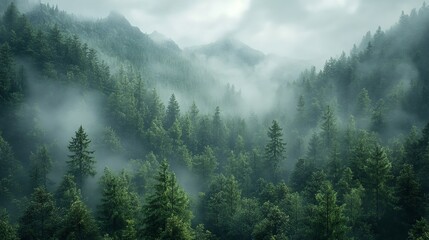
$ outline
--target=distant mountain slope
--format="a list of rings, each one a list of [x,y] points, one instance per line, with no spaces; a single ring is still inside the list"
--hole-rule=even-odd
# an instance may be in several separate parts
[[[234,65],[239,65],[239,66],[244,64],[248,66],[254,66],[260,63],[264,60],[265,56],[262,52],[258,51],[235,39],[231,38],[224,38],[212,43],[205,45],[189,48],[186,50],[192,54],[203,55],[208,58],[217,58],[227,62]]]
[[[118,66],[117,62],[122,63],[129,63],[134,67],[142,71],[144,77],[147,82],[152,85],[168,86],[183,89],[191,89],[199,86],[202,84],[210,84],[213,80],[206,71],[196,66],[182,55],[181,51],[175,43],[171,41],[165,42],[154,41],[152,37],[140,31],[139,28],[133,26],[121,15],[117,13],[112,13],[106,18],[95,21],[87,20],[80,20],[73,16],[66,13],[42,4],[27,14],[30,22],[36,26],[43,27],[50,27],[54,25],[58,25],[60,29],[79,36],[91,46],[95,48],[111,62],[111,66]]]

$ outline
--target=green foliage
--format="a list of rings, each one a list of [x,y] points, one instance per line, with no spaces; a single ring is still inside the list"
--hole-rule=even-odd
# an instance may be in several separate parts
[[[144,237],[147,239],[173,239],[177,237],[181,239],[189,239],[191,228],[190,223],[192,215],[191,211],[189,209],[189,199],[177,182],[174,174],[170,172],[169,167],[166,161],[163,161],[159,167],[157,176],[155,177],[156,181],[154,188],[154,192],[150,194],[146,197],[146,202],[143,208],[143,217],[142,228],[139,234],[140,237]]]
[[[192,169],[200,178],[205,180],[203,180],[206,184],[210,183],[212,177],[218,165],[218,163],[213,151],[211,147],[210,146],[206,146],[203,153],[194,157],[192,163],[193,163],[192,168]]]
[[[129,180],[126,174],[122,172],[119,176],[115,176],[110,170],[106,168],[101,179],[102,195],[100,203],[98,207],[98,213],[101,229],[102,231],[115,239],[123,239],[130,223],[134,222],[135,213],[139,211],[137,197],[129,190]]]
[[[269,202],[265,202],[262,207],[262,211],[263,217],[261,221],[256,225],[253,231],[252,235],[254,239],[271,240],[269,239],[287,240],[287,226],[289,219],[287,215],[277,206]]]
[[[411,240],[425,240],[429,239],[429,224],[427,220],[423,218],[421,219],[416,221],[416,222],[414,225],[410,230],[408,234],[408,239]]]
[[[82,188],[83,184],[84,178],[88,176],[94,176],[96,172],[94,168],[95,161],[92,155],[94,151],[89,150],[89,145],[92,141],[88,139],[88,136],[81,125],[75,135],[70,142],[68,148],[71,153],[69,156],[70,159],[67,161],[69,174],[72,174],[75,178],[79,188]]]
[[[385,153],[384,149],[378,144],[376,144],[365,166],[366,179],[362,183],[366,191],[365,195],[369,200],[366,202],[370,204],[371,213],[369,213],[376,217],[377,220],[379,220],[383,211],[385,208],[387,203],[390,199],[392,192],[389,182],[391,179],[391,164]]]
[[[47,176],[51,170],[52,168],[52,160],[49,154],[48,150],[46,146],[41,146],[43,147],[38,148],[36,153],[35,154],[31,154],[30,158],[32,162],[32,171],[31,175],[34,186],[35,187],[41,186],[46,188],[47,186],[48,180]]]
[[[0,169],[0,196],[3,196],[0,200],[0,204],[4,204],[3,200],[4,201],[12,197],[16,183],[15,179],[17,172],[20,167],[20,163],[16,161],[14,154],[11,147],[7,141],[0,135],[0,165],[2,166]]]
[[[178,103],[176,99],[174,94],[172,94],[169,101],[166,112],[165,121],[164,125],[165,129],[170,129],[171,126],[179,119],[180,115],[180,108]]]
[[[279,172],[279,165],[282,160],[284,160],[284,155],[286,142],[285,144],[282,137],[283,135],[282,130],[276,120],[273,120],[272,124],[269,128],[267,133],[269,141],[265,147],[265,151],[266,169],[268,176],[272,176],[277,181],[277,176]]]
[[[71,205],[64,217],[64,221],[61,225],[58,235],[60,239],[71,239],[75,240],[80,239],[100,239],[96,223],[88,209],[79,197]]]
[[[230,230],[233,219],[235,214],[239,211],[241,200],[241,191],[238,184],[234,176],[225,177],[224,175],[220,175],[214,178],[207,193],[204,197],[203,201],[203,205],[205,208],[205,214],[206,226],[217,236],[221,238],[225,238]]]
[[[47,192],[46,188],[41,187],[35,188],[33,193],[23,215],[21,217],[19,221],[19,227],[18,231],[20,239],[55,239],[55,235],[59,225],[60,216],[58,214],[58,210],[55,204],[54,199],[51,193]]]
[[[6,211],[0,210],[0,239],[7,240],[18,240],[17,233],[16,235],[16,230],[14,226],[10,224],[8,217],[9,219],[9,217]]]
[[[338,206],[336,197],[337,193],[333,190],[332,186],[329,182],[322,185],[319,192],[314,196],[316,197],[317,205],[314,206],[312,218],[311,220],[312,224],[312,231],[311,236],[316,239],[347,239],[346,235],[349,229],[346,225],[346,219],[344,215],[344,206]]]

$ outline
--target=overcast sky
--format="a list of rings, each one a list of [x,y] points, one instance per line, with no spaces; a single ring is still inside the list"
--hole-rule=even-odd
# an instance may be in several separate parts
[[[362,37],[368,30],[375,31],[379,25],[384,31],[397,22],[402,11],[408,14],[413,8],[420,8],[424,0],[252,0],[96,0],[42,0],[42,2],[57,5],[60,9],[65,10],[79,16],[100,18],[105,17],[112,11],[120,12],[134,25],[139,27],[142,32],[150,33],[156,30],[172,39],[182,48],[197,45],[206,44],[226,36],[233,37],[267,54],[275,54],[294,59],[310,60],[314,64],[318,65],[331,56],[338,56],[344,49],[347,53],[354,43],[358,43]]]

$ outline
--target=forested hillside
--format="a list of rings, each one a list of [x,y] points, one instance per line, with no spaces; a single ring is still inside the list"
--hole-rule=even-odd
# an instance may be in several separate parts
[[[280,87],[273,93],[274,101],[265,107],[267,111],[243,115],[241,109],[236,109],[235,114],[225,114],[222,107],[205,108],[216,102],[201,103],[196,95],[210,96],[214,86],[222,86],[223,82],[192,58],[188,58],[178,46],[156,34],[149,36],[132,27],[124,17],[113,13],[107,19],[82,21],[57,9],[43,4],[23,15],[13,3],[1,9],[0,34],[0,239],[312,239],[429,239],[428,207],[429,141],[429,74],[428,69],[429,7],[425,6],[407,15],[403,13],[398,23],[389,30],[366,34],[361,43],[346,54],[328,60],[322,70],[318,71],[313,67],[301,73],[297,79],[289,79],[280,74],[264,83],[281,83]],[[263,56],[250,49],[231,46],[225,53],[217,49],[219,42],[196,51],[205,55],[238,56],[248,66],[255,66]],[[236,104],[240,97],[225,96],[222,103],[232,108],[249,104],[267,104],[263,99]],[[172,91],[168,101],[163,101],[159,93],[174,90],[180,92],[180,99]],[[157,69],[156,65],[172,69],[173,74]],[[226,41],[226,45],[242,45]]]

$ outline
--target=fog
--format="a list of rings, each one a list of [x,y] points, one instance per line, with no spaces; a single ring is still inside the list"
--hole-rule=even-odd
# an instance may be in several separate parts
[[[209,43],[225,37],[233,37],[267,54],[275,54],[294,59],[308,60],[313,65],[320,67],[328,57],[339,55],[343,50],[347,50],[369,30],[375,31],[379,25],[384,29],[388,29],[398,18],[402,11],[408,13],[413,8],[418,8],[423,4],[423,0],[383,0],[379,1],[363,0],[308,0],[302,1],[294,0],[290,1],[274,0],[267,1],[247,0],[208,0],[195,2],[187,0],[171,1],[126,0],[122,1],[86,0],[42,0],[41,2],[57,5],[62,9],[80,16],[92,18],[100,18],[105,17],[113,10],[123,14],[134,25],[138,26],[143,32],[150,33],[157,31],[174,40],[182,48]]]

